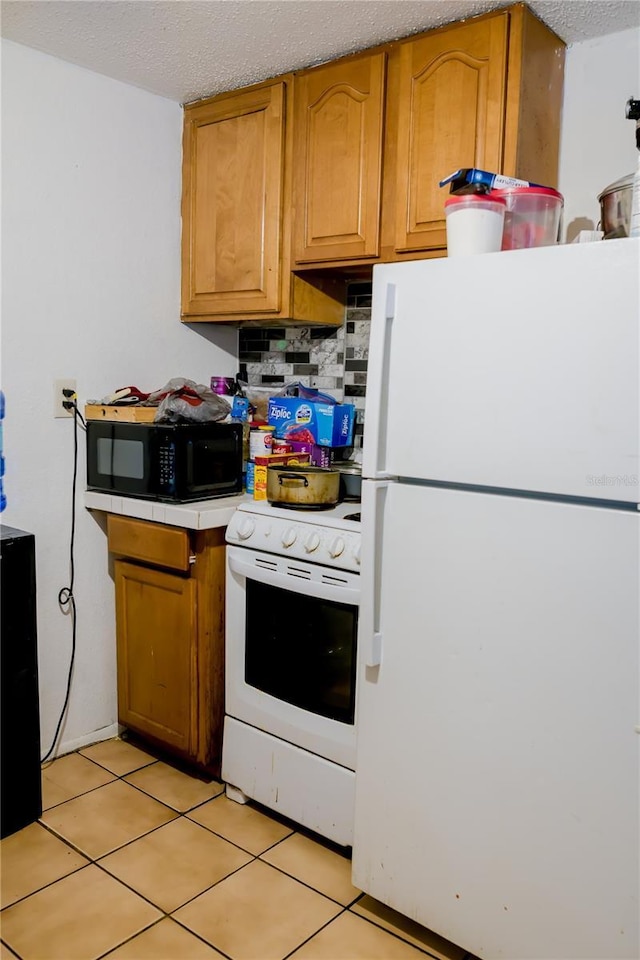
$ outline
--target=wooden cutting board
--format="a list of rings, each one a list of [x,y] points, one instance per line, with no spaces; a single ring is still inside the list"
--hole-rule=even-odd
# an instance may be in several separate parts
[[[85,407],[85,419],[90,420],[98,420],[128,422],[153,422],[158,408],[156,407],[133,405],[110,405],[88,404]]]

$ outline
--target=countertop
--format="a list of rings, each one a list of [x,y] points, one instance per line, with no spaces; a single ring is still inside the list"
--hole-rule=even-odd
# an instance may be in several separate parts
[[[227,526],[236,508],[249,499],[246,494],[192,502],[187,504],[177,504],[110,495],[85,490],[84,497],[84,506],[89,509],[196,530],[201,530]]]

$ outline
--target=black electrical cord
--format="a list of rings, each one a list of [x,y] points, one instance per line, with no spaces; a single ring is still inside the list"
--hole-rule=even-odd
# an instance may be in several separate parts
[[[70,542],[70,579],[69,586],[61,588],[58,595],[58,603],[63,612],[67,608],[71,609],[72,627],[72,647],[64,702],[56,728],[51,747],[40,762],[45,763],[54,750],[69,701],[76,649],[76,605],[73,591],[75,576],[74,550],[75,546],[76,496],[78,458],[78,418],[86,428],[84,419],[77,406],[76,396],[72,394],[70,399],[63,403],[64,407],[73,411],[74,423],[74,464],[73,469],[71,523]]]

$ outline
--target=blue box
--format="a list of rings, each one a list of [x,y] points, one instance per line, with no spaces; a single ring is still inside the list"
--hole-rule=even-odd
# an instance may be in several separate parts
[[[474,168],[461,168],[439,182],[439,186],[442,187],[449,183],[451,184],[450,191],[454,192],[468,184],[481,184],[492,190],[504,189],[510,187],[518,187],[543,186],[532,182]]]
[[[303,442],[312,442],[320,446],[339,447],[352,445],[355,408],[352,404],[332,404],[311,402],[300,398],[280,397],[269,399],[268,422],[275,427],[276,438],[285,438],[298,439]]]

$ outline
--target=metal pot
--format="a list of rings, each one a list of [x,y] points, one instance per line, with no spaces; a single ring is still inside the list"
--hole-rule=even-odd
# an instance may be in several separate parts
[[[336,464],[340,473],[340,496],[341,500],[347,500],[360,501],[361,497],[361,488],[362,480],[360,464],[349,462],[350,463]]]
[[[340,474],[339,470],[303,465],[305,466],[268,466],[267,471],[267,500],[277,506],[295,507],[302,509],[325,509],[338,503]]]
[[[629,236],[631,213],[634,173],[630,173],[606,187],[598,197],[601,210],[601,228],[606,239]]]

